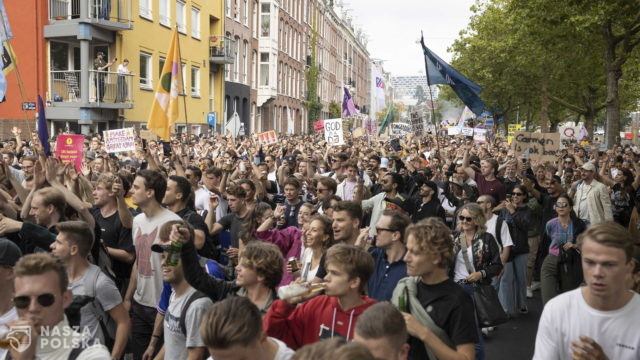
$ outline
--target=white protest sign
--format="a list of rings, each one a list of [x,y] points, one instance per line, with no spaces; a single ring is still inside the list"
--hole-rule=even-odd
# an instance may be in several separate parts
[[[107,130],[103,131],[103,135],[105,147],[105,150],[109,153],[121,152],[126,151],[135,151],[135,132],[133,128],[123,128],[125,129]]]
[[[465,136],[473,136],[474,129],[472,128],[463,127],[462,129],[461,127],[461,134]]]
[[[486,143],[486,129],[475,128],[474,131],[473,135],[474,139],[474,142],[479,143]]]
[[[390,134],[393,136],[400,136],[412,132],[412,128],[411,124],[405,123],[391,123],[391,130]]]
[[[458,135],[461,133],[461,128],[457,127],[458,126],[452,126],[454,127],[449,127],[447,130],[449,136],[453,136]]]
[[[344,136],[342,126],[342,118],[336,119],[330,119],[324,120],[324,124],[325,140],[329,146],[344,145]]]
[[[578,138],[580,134],[580,127],[576,126],[562,126],[559,131],[561,140],[578,140]]]

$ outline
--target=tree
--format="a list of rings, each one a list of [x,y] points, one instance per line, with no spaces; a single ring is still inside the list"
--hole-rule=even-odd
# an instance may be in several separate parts
[[[426,94],[422,86],[421,85],[417,85],[416,88],[414,95],[414,99],[417,99],[416,106],[426,102],[427,98],[426,99]]]
[[[316,30],[317,15],[314,10],[311,44],[311,66],[306,70],[307,86],[307,99],[304,103],[307,108],[308,118],[308,131],[313,134],[313,124],[319,120],[319,116],[322,109],[322,104],[319,99],[318,94],[318,86],[319,68],[316,62],[317,31]]]
[[[342,117],[342,109],[341,105],[334,101],[329,102],[329,118],[333,119]]]

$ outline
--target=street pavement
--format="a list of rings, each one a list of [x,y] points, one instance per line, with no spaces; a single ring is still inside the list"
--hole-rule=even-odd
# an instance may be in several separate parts
[[[540,317],[542,310],[542,303],[539,290],[533,293],[534,297],[527,300],[529,314],[520,314],[506,323],[499,326],[485,338],[485,346],[486,360],[519,360],[532,359],[534,352],[535,338]]]

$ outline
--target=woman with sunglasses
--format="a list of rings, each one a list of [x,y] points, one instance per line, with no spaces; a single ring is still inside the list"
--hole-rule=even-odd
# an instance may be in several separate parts
[[[486,232],[486,218],[482,209],[477,203],[469,203],[462,206],[458,212],[456,232],[454,239],[454,253],[453,264],[450,270],[450,276],[457,283],[471,296],[473,295],[473,283],[491,284],[491,280],[500,273],[503,267],[500,257],[500,251],[497,240],[490,233]],[[479,343],[476,344],[476,359],[484,359],[484,348],[482,336],[478,327]]]
[[[516,184],[512,190],[511,197],[504,201],[500,213],[509,227],[514,246],[510,250],[510,261],[504,265],[504,273],[500,280],[500,300],[508,314],[515,314],[518,309],[522,313],[527,313],[526,298],[526,288],[527,262],[530,250],[528,240],[528,233],[530,221],[530,210],[528,206],[528,192],[525,186],[521,184]]]
[[[577,236],[586,229],[585,223],[577,217],[573,211],[573,201],[568,195],[564,194],[558,197],[555,203],[554,208],[558,216],[548,221],[545,228],[541,244],[549,243],[549,251],[542,264],[541,269],[541,290],[543,305],[547,303],[550,299],[561,293],[576,288],[570,284],[577,281],[561,269],[558,263],[562,251],[569,251],[573,248],[577,249],[576,242]]]

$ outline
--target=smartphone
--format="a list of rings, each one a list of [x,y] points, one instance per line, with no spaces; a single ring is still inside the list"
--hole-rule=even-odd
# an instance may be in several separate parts
[[[146,139],[142,139],[142,146],[143,150],[145,150],[146,152],[147,148],[147,141]]]
[[[166,157],[170,157],[171,155],[171,143],[166,141],[164,141],[162,142],[163,148],[163,155]]]
[[[364,175],[364,169],[362,168],[360,168],[359,173],[359,178],[361,178],[362,179]]]

